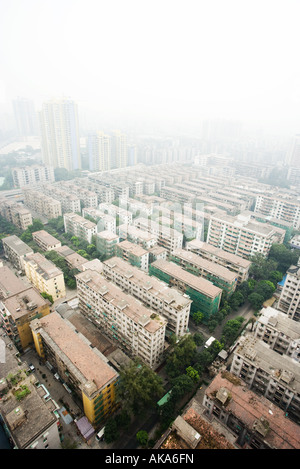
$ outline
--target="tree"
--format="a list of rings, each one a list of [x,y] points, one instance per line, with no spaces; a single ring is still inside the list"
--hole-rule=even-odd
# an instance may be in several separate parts
[[[44,229],[44,225],[41,220],[37,219],[34,219],[32,224],[28,226],[28,230],[32,233],[36,231],[39,231]]]
[[[51,295],[46,292],[41,292],[41,296],[44,298],[49,300],[52,305],[54,301],[53,300],[53,299],[52,295]]]
[[[204,336],[200,333],[196,332],[193,336],[193,339],[195,343],[197,346],[201,346],[204,342]]]
[[[259,281],[255,288],[255,292],[263,297],[264,301],[272,297],[273,294],[275,290],[275,287],[273,283],[267,280],[263,280]]]
[[[195,323],[197,325],[203,322],[203,320],[204,316],[202,312],[198,311],[194,313],[193,312],[192,319]]]
[[[238,290],[236,290],[230,297],[228,300],[229,305],[230,305],[233,310],[237,310],[239,306],[240,306],[244,303],[245,299],[243,294]]]
[[[114,418],[110,418],[106,423],[105,425],[104,434],[104,438],[107,444],[111,443],[119,438],[120,435],[119,432],[118,426],[116,421]]]
[[[255,292],[254,292],[249,295],[248,300],[251,305],[256,311],[260,309],[261,309],[262,305],[264,301],[264,297],[262,295]]]
[[[258,253],[251,257],[251,265],[249,271],[250,276],[253,276],[255,280],[259,280],[264,279],[268,277],[269,273],[275,270],[276,270],[278,263],[275,259],[271,258],[265,258],[262,254]]]
[[[227,322],[224,327],[222,333],[222,339],[225,343],[229,344],[233,342],[236,338],[240,330],[241,326],[244,321],[244,317],[237,317],[237,318],[227,321]]]
[[[199,381],[200,378],[199,375],[198,371],[191,366],[189,366],[186,370],[187,375],[195,382]]]
[[[277,270],[284,274],[291,265],[296,265],[299,258],[300,254],[297,250],[294,251],[287,247],[283,244],[274,243],[271,247],[268,258],[272,260],[278,264]],[[276,270],[275,268],[271,270]]]
[[[139,363],[139,360],[134,359],[129,366],[121,368],[120,373],[120,383],[117,389],[117,399],[124,404],[126,410],[135,414],[136,415],[154,406],[158,398],[162,395],[164,391],[162,379],[151,369],[144,364]]]
[[[148,434],[145,430],[141,430],[136,434],[136,438],[139,444],[144,447],[147,445],[148,441]]]
[[[196,345],[191,335],[187,335],[182,338],[176,345],[173,351],[168,356],[166,362],[166,371],[170,378],[174,378],[185,372],[186,367],[190,365],[193,361],[195,357],[196,351]]]

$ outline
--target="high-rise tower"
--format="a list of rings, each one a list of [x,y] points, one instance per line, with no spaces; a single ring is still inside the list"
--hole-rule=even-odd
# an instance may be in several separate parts
[[[25,98],[18,97],[12,101],[12,102],[17,129],[18,135],[20,137],[34,136],[38,134],[37,121],[37,115],[35,110],[33,101]]]
[[[78,110],[75,102],[66,98],[49,101],[43,104],[42,109],[39,113],[42,141],[42,152],[44,163],[55,168],[65,168],[68,170],[72,170],[81,168],[80,144],[79,137]]]
[[[107,135],[102,132],[97,133],[88,136],[88,144],[89,166],[89,170],[99,171],[103,171],[111,169],[111,139],[110,135]]]

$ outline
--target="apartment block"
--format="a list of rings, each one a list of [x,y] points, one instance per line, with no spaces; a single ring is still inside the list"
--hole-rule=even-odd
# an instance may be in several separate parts
[[[58,268],[50,261],[46,259],[43,255],[39,253],[35,253],[27,256],[24,260],[25,274],[28,279],[41,293],[44,292],[52,296],[54,301],[58,299],[66,296],[65,284],[64,279],[63,272]]]
[[[265,397],[270,401],[285,411],[287,416],[294,421],[299,424],[300,418],[300,372],[299,363],[292,358],[285,355],[281,355],[275,351],[266,343],[250,335],[246,335],[241,338],[236,348],[233,352],[233,357],[231,365],[230,372],[244,380],[249,388],[259,395]]]
[[[106,203],[102,203],[98,205],[99,210],[100,210],[109,215],[119,219],[119,224],[131,224],[132,222],[132,212],[129,211],[119,206],[117,206],[113,204]]]
[[[66,190],[59,187],[55,185],[47,184],[40,186],[40,190],[47,195],[57,200],[61,203],[62,212],[67,213],[74,212],[72,213],[81,212],[81,205],[80,198],[72,193],[70,193]]]
[[[283,196],[267,194],[261,194],[257,195],[255,207],[254,211],[273,218],[287,222],[292,223],[294,228],[299,231],[300,227],[300,202],[293,197],[289,196]]]
[[[116,247],[120,240],[118,235],[112,232],[108,231],[102,231],[98,233],[97,234],[96,241],[97,249],[100,253],[102,255],[106,258],[114,256],[116,253]]]
[[[19,188],[31,186],[31,187],[41,183],[47,183],[47,182],[51,183],[55,181],[54,168],[50,166],[32,165],[33,166],[20,167],[12,169],[12,175],[14,187]]]
[[[31,449],[43,450],[44,449],[52,449],[56,450],[61,449],[61,444],[58,426],[59,425],[58,414],[58,405],[50,396],[44,385],[37,384],[37,379],[34,374],[30,374],[26,373],[28,366],[25,361],[16,366],[7,370],[7,374],[1,379],[1,387],[3,391],[3,398],[0,399],[0,412],[4,427],[14,449],[24,450]],[[17,385],[14,386],[10,380],[17,380]],[[21,401],[19,397],[22,390],[23,396]]]
[[[139,269],[131,266],[125,261],[116,257],[103,262],[103,273],[106,278],[114,283],[124,291],[140,300],[147,307],[162,315],[167,321],[167,332],[180,337],[187,333],[190,310],[192,301],[187,295],[183,294],[174,288],[170,288],[167,284],[159,280],[154,277],[150,277]]]
[[[255,325],[254,336],[260,340],[268,344],[270,348],[282,355],[287,355],[300,363],[300,325],[283,313],[269,306],[262,309]]]
[[[146,250],[150,249],[157,245],[157,237],[149,232],[132,225],[123,224],[119,225],[118,229],[120,240],[128,240],[133,243],[141,245]]]
[[[114,190],[108,187],[102,185],[95,182],[91,181],[89,177],[85,178],[80,178],[80,182],[78,179],[74,179],[74,181],[77,185],[79,182],[81,186],[84,187],[97,194],[98,199],[98,203],[104,203],[111,204],[115,199],[115,195]]]
[[[33,254],[33,250],[25,243],[19,238],[15,235],[14,235],[3,238],[2,241],[4,252],[5,257],[20,271],[24,272],[25,269],[24,262],[25,259],[28,255]]]
[[[48,219],[56,218],[62,215],[62,210],[60,201],[55,199],[36,190],[27,189],[23,189],[24,199],[25,205],[36,212],[36,213],[45,217]]]
[[[76,331],[75,327],[67,321],[62,319],[58,312],[54,312],[45,318],[35,320],[31,323],[31,327],[36,350],[41,359],[49,362],[68,386],[82,401],[84,412],[91,424],[96,428],[100,426],[115,410],[117,406],[116,401],[115,391],[118,379],[118,373],[110,366],[105,358],[96,348],[92,348],[84,337]]]
[[[5,219],[19,228],[25,231],[32,223],[32,216],[30,211],[21,204],[14,202],[14,201],[2,199],[0,202],[0,213]]]
[[[99,272],[88,270],[76,275],[80,311],[123,349],[132,356],[137,356],[143,360],[149,367],[156,369],[162,362],[165,345],[166,321],[162,316],[150,309],[145,307],[142,303],[130,295],[126,294],[117,286],[103,277]]]
[[[56,238],[48,233],[48,232],[44,230],[40,230],[32,233],[33,239],[40,248],[44,251],[49,251],[54,250],[61,246],[61,242]]]
[[[83,187],[79,180],[76,184],[72,181],[61,181],[55,184],[54,187],[59,186],[59,188],[79,198],[81,202],[84,207],[97,208],[98,202],[98,198],[97,194],[93,191],[87,189],[87,188]]]
[[[207,243],[231,253],[247,259],[256,254],[261,254],[266,257],[268,254],[273,243],[283,243],[285,235],[285,231],[277,227],[264,223],[257,222],[251,219],[251,212],[247,212],[233,217],[219,213],[211,216],[210,219],[207,237]]]
[[[225,291],[229,295],[235,291],[237,283],[237,278],[235,273],[220,265],[202,258],[195,253],[182,249],[177,249],[170,254],[169,259],[170,261],[174,262],[189,272],[200,277],[208,280],[218,287]]]
[[[149,258],[149,252],[140,246],[129,241],[126,240],[116,245],[116,256],[117,256],[127,261],[132,265],[137,267],[146,272],[148,272]]]
[[[214,285],[209,281],[192,274],[186,271],[173,262],[158,260],[149,265],[149,275],[153,275],[155,276],[169,285],[188,295],[192,301],[191,310],[192,313],[199,311],[204,314],[204,320],[207,321],[214,314],[218,311],[222,294],[222,290]]]
[[[251,265],[251,262],[241,257],[223,250],[205,242],[195,239],[186,243],[186,249],[196,254],[201,258],[215,263],[235,273],[237,280],[237,285],[241,284],[242,282],[247,280],[249,275],[249,269]]]
[[[82,211],[82,215],[84,218],[89,217],[96,221],[97,225],[97,232],[104,231],[109,231],[113,233],[116,233],[116,217],[106,214],[102,211],[98,209],[92,208],[83,208]]]
[[[149,263],[151,263],[157,260],[167,260],[168,253],[167,249],[157,245],[149,249],[148,248],[149,256]]]
[[[239,449],[300,449],[300,428],[297,424],[286,418],[285,412],[272,403],[266,398],[262,396],[258,398],[255,393],[248,389],[246,383],[227,372],[222,372],[217,375],[206,389],[203,401],[203,405],[205,409],[205,415],[209,421],[215,421],[218,425],[228,429],[236,438],[235,443]]]
[[[183,242],[183,234],[169,227],[160,224],[152,220],[141,217],[134,220],[134,226],[143,230],[147,231],[151,234],[157,237],[157,244],[165,248],[169,253],[176,249],[182,248]]]
[[[65,213],[64,216],[64,224],[65,232],[70,233],[75,236],[81,238],[89,243],[93,242],[92,241],[92,237],[97,234],[97,225],[81,216],[74,213]]]
[[[0,300],[0,319],[1,325],[18,350],[22,353],[29,346],[33,345],[33,340],[30,327],[31,320],[48,315],[51,311],[48,301],[43,298],[35,288],[29,287],[23,283],[23,290],[11,295],[6,298]],[[11,277],[13,277],[14,273],[11,273]],[[17,276],[16,278],[12,280],[18,280]]]
[[[288,315],[288,317],[296,321],[300,321],[300,261],[298,261],[298,266],[292,266],[287,270],[286,277],[281,293],[278,303],[278,310],[282,311]]]

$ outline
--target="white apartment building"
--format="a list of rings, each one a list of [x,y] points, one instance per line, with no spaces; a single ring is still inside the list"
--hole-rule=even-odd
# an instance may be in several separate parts
[[[281,312],[276,309],[269,306],[269,307],[262,309],[255,325],[254,336],[268,344],[269,344],[270,348],[276,351],[280,354],[289,356],[300,363],[300,325],[288,317],[285,313]]]
[[[241,257],[223,250],[205,242],[196,239],[189,241],[186,245],[186,249],[198,255],[202,258],[216,263],[230,270],[236,274],[237,278],[237,285],[241,284],[242,282],[247,280],[249,275],[249,269],[251,265],[251,262]]]
[[[106,214],[102,211],[94,208],[86,208],[86,207],[82,209],[82,216],[84,217],[88,216],[96,220],[97,224],[97,232],[104,231],[110,231],[110,232],[115,234],[116,232],[116,218],[113,216]]]
[[[65,297],[66,294],[64,278],[63,272],[53,263],[47,259],[40,253],[35,253],[26,256],[24,259],[25,274],[29,281],[42,293],[44,292],[52,296],[53,300],[56,301],[57,299]]]
[[[28,227],[28,226],[32,224],[32,216],[30,211],[21,204],[11,200],[6,200],[4,197],[0,202],[0,214],[8,221],[12,223],[20,229],[25,231]]]
[[[251,219],[251,212],[245,212],[234,217],[218,212],[211,216],[208,229],[207,239],[207,243],[236,255],[240,256],[246,259],[258,253],[267,256],[273,243],[283,243],[285,235],[285,230],[265,223],[260,223]]]
[[[70,171],[81,167],[78,114],[77,104],[73,101],[69,99],[58,99],[43,103],[42,108],[39,114],[42,142],[42,152],[43,160],[46,165],[50,165],[54,167],[65,168]]]
[[[299,362],[286,355],[282,355],[273,350],[270,345],[250,335],[241,336],[238,346],[234,351],[231,365],[230,372],[241,378],[247,383],[248,387],[256,393],[265,397],[278,406],[288,412],[289,417],[295,419],[299,422],[300,408],[300,373]]]
[[[165,248],[169,253],[176,249],[181,249],[183,244],[183,234],[167,226],[160,225],[160,224],[152,220],[149,220],[145,218],[140,217],[135,219],[133,223],[136,227],[147,231],[153,235],[157,237],[157,244]]]
[[[56,218],[62,215],[62,210],[60,201],[51,197],[52,196],[45,195],[41,192],[37,190],[25,189],[23,191],[24,195],[24,199],[25,205],[39,214],[49,219]]]
[[[281,196],[261,194],[256,196],[256,202],[254,211],[278,220],[282,220],[286,222],[292,223],[294,228],[299,231],[300,227],[300,202],[296,200],[290,196],[285,197]]]
[[[64,224],[65,232],[73,234],[73,235],[83,239],[90,243],[92,242],[92,238],[97,232],[97,225],[91,221],[87,220],[81,216],[74,213],[65,213],[64,216]]]
[[[151,203],[145,203],[135,199],[129,197],[125,198],[120,197],[119,202],[119,206],[122,208],[131,212],[135,215],[139,215],[147,217],[153,214],[153,204]]]
[[[12,169],[12,174],[14,187],[19,188],[37,185],[37,184],[49,182],[51,183],[55,181],[54,168],[50,166],[33,165],[31,166],[21,167]]]
[[[148,273],[149,257],[149,252],[139,245],[132,243],[128,240],[124,240],[116,245],[116,256],[120,257],[127,261],[131,264]]]
[[[132,356],[137,356],[143,360],[149,367],[155,369],[161,364],[165,347],[165,335],[167,322],[162,316],[150,309],[145,307],[142,303],[130,295],[126,294],[117,286],[103,277],[99,272],[91,270],[87,270],[75,276],[76,277],[80,311],[106,334],[117,343]]]
[[[32,235],[33,239],[37,244],[43,251],[49,251],[54,250],[61,246],[61,242],[56,238],[44,230],[40,230],[40,231],[33,232]]]
[[[180,337],[187,333],[188,329],[189,315],[192,302],[188,296],[179,292],[177,289],[169,287],[166,283],[148,275],[136,267],[130,265],[124,260],[117,257],[114,257],[103,262],[103,273],[106,278],[114,283],[124,291],[135,297],[139,300],[147,307],[157,312],[166,318],[168,331],[178,337]]]
[[[81,212],[81,207],[80,198],[76,195],[72,194],[65,190],[57,186],[47,184],[40,187],[40,188],[45,194],[50,196],[57,200],[61,203],[62,211],[64,213],[75,212]]]
[[[300,321],[300,259],[297,266],[292,266],[287,270],[287,274],[281,293],[278,304],[278,310],[282,311],[288,315],[288,317],[296,321]]]
[[[3,238],[2,240],[4,252],[5,257],[20,271],[24,272],[25,269],[24,264],[24,260],[28,255],[33,254],[33,250],[25,243],[19,238],[15,235],[14,235]]]
[[[132,222],[132,212],[129,211],[125,209],[115,205],[107,203],[100,203],[98,207],[98,209],[111,216],[118,217],[119,217],[119,222],[121,225],[124,224],[131,224]]]
[[[118,228],[120,240],[125,240],[127,239],[132,242],[141,245],[145,249],[150,249],[157,245],[157,236],[149,233],[149,232],[136,227],[135,225],[121,224]]]

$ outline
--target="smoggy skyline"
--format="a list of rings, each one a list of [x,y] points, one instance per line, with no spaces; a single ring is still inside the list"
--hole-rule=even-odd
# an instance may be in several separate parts
[[[0,81],[0,102],[2,109],[17,96],[33,99],[38,110],[44,100],[64,96],[75,100],[82,109],[93,112],[100,119],[105,117],[141,121],[182,122],[187,127],[202,119],[223,119],[244,121],[293,133],[300,132],[300,65],[298,59],[299,30],[298,23],[299,4],[296,0],[278,1],[245,1],[229,0],[193,1],[162,1],[112,0],[108,1],[84,0],[2,0],[0,20],[0,41],[2,45],[0,53],[1,74]]]

